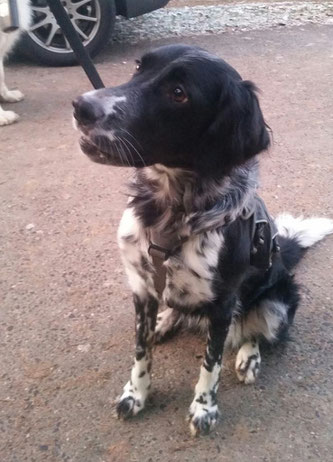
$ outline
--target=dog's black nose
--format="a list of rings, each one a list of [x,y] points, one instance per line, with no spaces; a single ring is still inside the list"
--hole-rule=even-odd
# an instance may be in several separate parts
[[[104,112],[98,100],[90,100],[82,96],[72,102],[74,109],[74,116],[76,120],[84,125],[88,125],[93,123],[104,116]]]

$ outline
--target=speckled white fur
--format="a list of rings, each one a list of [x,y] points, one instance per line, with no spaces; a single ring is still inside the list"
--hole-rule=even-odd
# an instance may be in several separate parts
[[[140,222],[135,216],[133,209],[129,207],[124,211],[118,230],[118,244],[121,251],[121,255],[128,279],[129,284],[133,292],[142,299],[150,293],[157,298],[157,294],[154,287],[152,273],[144,270],[138,272],[138,269],[141,265],[141,260],[144,256],[149,262],[148,247],[149,247],[148,238]]]
[[[127,401],[128,405],[132,407],[132,414],[135,415],[139,412],[144,409],[146,399],[149,393],[151,383],[151,379],[149,371],[150,367],[151,361],[148,357],[146,357],[139,361],[135,360],[134,365],[131,372],[131,379],[125,386],[122,394],[119,401]]]
[[[219,375],[222,367],[216,364],[210,373],[205,367],[201,366],[199,380],[195,388],[195,395],[193,400],[189,409],[189,414],[190,430],[193,436],[197,435],[199,431],[209,431],[215,426],[219,414],[218,407],[216,400],[216,394],[219,383]]]
[[[183,245],[179,255],[169,258],[165,263],[168,269],[166,283],[166,287],[163,294],[163,299],[168,306],[178,305],[183,307],[183,305],[196,307],[201,303],[213,300],[214,294],[212,288],[215,272],[211,268],[217,268],[218,256],[223,244],[223,237],[221,233],[211,231],[205,235],[191,236]],[[203,249],[203,242],[204,238],[207,243]]]
[[[261,359],[259,348],[259,344],[257,340],[253,340],[248,342],[245,342],[239,350],[236,357],[235,368],[238,379],[246,384],[250,384],[254,383],[259,372],[260,365]]]

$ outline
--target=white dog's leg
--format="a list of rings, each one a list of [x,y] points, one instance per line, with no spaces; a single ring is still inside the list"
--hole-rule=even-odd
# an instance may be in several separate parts
[[[23,97],[21,92],[17,90],[9,91],[5,83],[4,77],[4,73],[3,60],[0,56],[0,98],[4,101],[11,102],[20,101]],[[19,117],[15,112],[11,111],[5,111],[0,105],[0,126],[9,125],[16,121]]]
[[[14,123],[19,117],[15,112],[11,111],[4,111],[0,105],[0,126],[8,125]]]
[[[2,100],[2,101],[9,102],[16,102],[21,101],[24,97],[24,95],[18,90],[9,90],[6,85],[5,80],[4,71],[3,60],[4,59],[0,58],[0,96]]]

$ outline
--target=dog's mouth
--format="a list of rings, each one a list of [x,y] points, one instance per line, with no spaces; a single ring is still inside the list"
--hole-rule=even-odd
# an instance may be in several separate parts
[[[119,137],[115,137],[111,141],[108,137],[102,136],[91,136],[82,134],[79,141],[80,147],[83,153],[87,155],[91,160],[97,163],[107,165],[129,167],[139,167],[144,165],[142,158],[138,158],[131,152],[130,147],[123,142]]]
[[[102,164],[109,164],[113,165],[115,164],[111,162],[111,158],[109,153],[102,150],[88,137],[84,135],[82,135],[79,141],[80,147],[83,153],[87,155],[92,161]]]

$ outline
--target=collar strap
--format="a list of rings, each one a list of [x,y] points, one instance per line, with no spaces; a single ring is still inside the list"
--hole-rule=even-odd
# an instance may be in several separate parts
[[[161,260],[165,261],[169,258],[172,253],[172,250],[170,249],[165,248],[155,244],[150,241],[149,247],[148,250],[149,255],[150,255],[155,258],[161,259]]]
[[[149,238],[149,242],[148,253],[152,258],[153,263],[155,271],[154,276],[154,283],[155,289],[160,296],[161,296],[165,287],[166,281],[166,269],[164,263],[167,259],[175,253],[187,239],[187,237],[179,238],[175,240],[169,237],[167,238],[163,237],[158,233],[154,230],[151,230]],[[157,244],[153,242],[159,242]]]
[[[163,263],[168,259],[171,254],[171,250],[158,245],[154,244],[150,240],[150,244],[148,250],[149,255],[151,256],[155,272],[153,276],[155,289],[159,296],[161,297],[165,287],[166,283],[166,269]]]

